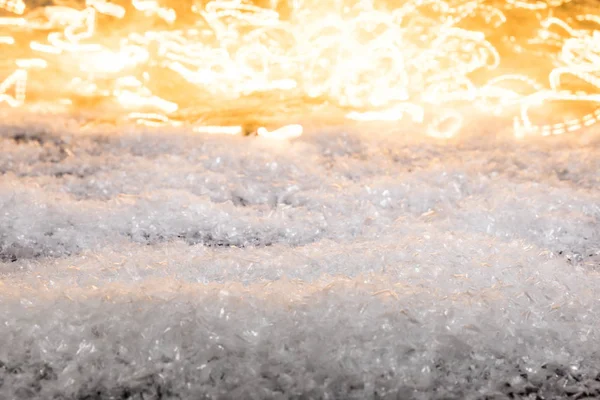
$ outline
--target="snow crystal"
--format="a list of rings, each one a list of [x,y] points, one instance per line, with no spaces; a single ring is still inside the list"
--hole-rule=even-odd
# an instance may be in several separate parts
[[[0,129],[0,368],[0,398],[196,399],[201,398],[454,398],[547,398],[600,396],[600,311],[597,289],[600,285],[600,141],[597,134],[520,141],[483,135],[445,142],[398,134],[313,130],[295,141],[280,143],[257,138],[193,135],[185,132],[131,131],[119,134],[80,134],[68,128],[36,127],[25,124]]]

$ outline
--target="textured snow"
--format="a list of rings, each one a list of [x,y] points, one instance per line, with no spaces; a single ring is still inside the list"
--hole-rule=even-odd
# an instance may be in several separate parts
[[[253,137],[205,136],[178,131],[137,131],[85,134],[70,129],[23,124],[0,127],[0,399],[130,399],[271,398],[410,399],[595,398],[600,396],[600,273],[600,136],[593,132],[565,137],[518,141],[486,134],[478,127],[470,137],[446,142],[379,130],[312,130],[296,141],[280,143]]]

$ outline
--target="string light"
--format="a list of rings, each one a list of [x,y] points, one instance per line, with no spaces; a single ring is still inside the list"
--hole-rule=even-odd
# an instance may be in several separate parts
[[[243,0],[210,0],[206,4],[190,3],[190,12],[181,18],[174,9],[162,5],[160,0],[132,0],[129,8],[104,0],[87,0],[82,10],[64,5],[27,10],[22,0],[0,0],[0,8],[20,16],[0,17],[0,43],[4,55],[24,44],[32,54],[15,56],[16,69],[0,85],[0,102],[13,107],[26,107],[27,79],[44,79],[46,73],[63,92],[56,96],[65,104],[77,108],[76,96],[110,98],[122,108],[127,120],[150,126],[173,126],[199,119],[195,108],[202,108],[203,116],[219,112],[215,104],[244,103],[250,98],[264,98],[263,108],[278,106],[286,98],[302,98],[297,106],[309,110],[328,104],[346,110],[345,117],[355,121],[399,121],[406,118],[425,125],[427,134],[445,139],[459,133],[465,117],[451,107],[467,102],[480,112],[498,116],[515,111],[515,134],[519,137],[531,134],[548,135],[572,132],[600,121],[600,16],[593,14],[575,15],[566,20],[553,12],[570,0],[508,0],[501,6],[487,4],[486,0],[408,0],[389,10],[380,9],[373,0],[320,2],[311,0],[272,0],[270,10]],[[545,57],[551,66],[546,77],[498,72],[504,57],[486,32],[499,29],[509,23],[512,10],[531,13],[539,28],[530,38],[504,37],[501,42],[517,54]],[[538,124],[531,119],[532,109],[542,109],[555,101],[595,108],[578,118],[568,118],[552,124]],[[292,138],[303,134],[301,125],[288,125],[271,131],[261,126],[256,134],[266,137]],[[193,126],[198,133],[243,134],[242,125]],[[111,18],[118,22],[120,29],[108,32],[102,25]],[[276,7],[287,1],[291,15],[285,17],[276,12]],[[586,91],[570,89],[568,85],[575,79]],[[40,32],[34,41],[24,42],[28,32]],[[125,18],[128,13],[138,13],[137,18]],[[541,10],[549,17],[538,20]],[[143,18],[156,22],[143,24]],[[6,94],[14,87],[15,95]],[[575,25],[585,23],[585,29]]]

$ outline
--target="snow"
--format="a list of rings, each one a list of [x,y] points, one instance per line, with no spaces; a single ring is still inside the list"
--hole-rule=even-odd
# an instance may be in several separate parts
[[[594,131],[562,137],[519,140],[481,132],[446,142],[378,129],[311,129],[297,141],[277,142],[260,138],[200,135],[174,129],[84,133],[57,123],[42,126],[24,122],[0,128],[0,322],[0,398],[194,399],[205,398],[402,398],[413,399],[555,398],[600,396],[600,310],[600,136]]]

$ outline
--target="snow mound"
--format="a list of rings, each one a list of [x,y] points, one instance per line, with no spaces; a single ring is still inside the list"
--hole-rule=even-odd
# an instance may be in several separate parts
[[[439,142],[401,135],[320,130],[284,144],[256,138],[193,135],[185,132],[132,131],[121,134],[88,134],[25,125],[0,128],[0,322],[0,399],[132,399],[269,398],[410,399],[595,398],[600,396],[600,299],[600,140],[597,135],[519,141],[475,135],[469,139]]]

